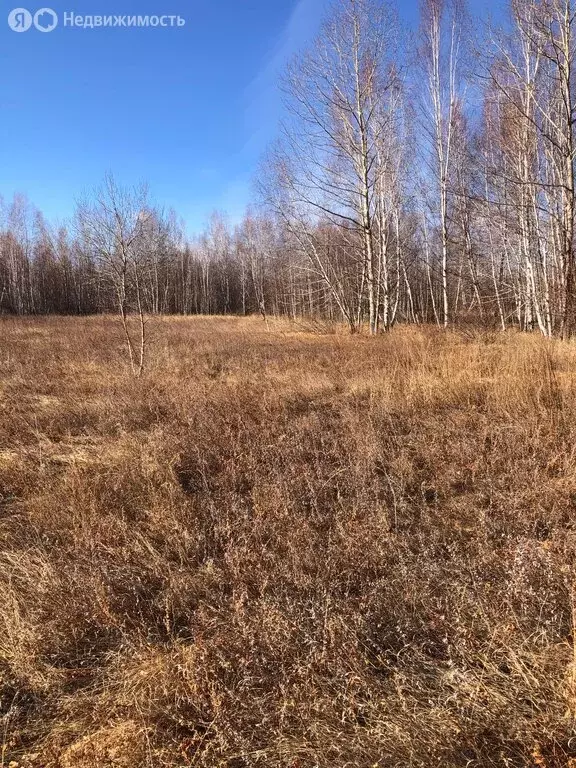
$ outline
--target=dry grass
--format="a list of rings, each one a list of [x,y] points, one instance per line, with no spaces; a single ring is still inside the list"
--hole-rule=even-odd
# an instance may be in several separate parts
[[[526,766],[570,768],[576,765],[573,586],[576,543],[576,346],[524,335],[460,336],[407,327],[375,340],[272,323],[269,331],[256,319],[166,319],[157,324],[152,364],[142,380],[130,379],[120,358],[122,341],[113,318],[0,321],[0,715],[2,768],[280,767],[284,768]]]

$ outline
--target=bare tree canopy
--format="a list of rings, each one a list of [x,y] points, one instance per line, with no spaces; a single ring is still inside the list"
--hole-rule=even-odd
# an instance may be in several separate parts
[[[574,334],[576,323],[574,251],[576,75],[575,0],[511,0],[508,17],[494,28],[471,16],[459,0],[422,0],[419,24],[412,38],[400,23],[394,6],[383,0],[334,0],[315,42],[291,62],[282,83],[286,114],[279,139],[264,157],[257,181],[257,206],[236,223],[216,212],[201,235],[187,240],[175,212],[164,213],[151,204],[145,186],[125,190],[111,175],[77,210],[72,225],[54,227],[22,196],[0,204],[0,312],[20,314],[120,312],[127,333],[126,344],[135,373],[142,369],[148,316],[165,313],[288,315],[346,322],[352,332],[389,330],[397,322],[479,325],[537,330],[546,336]]]

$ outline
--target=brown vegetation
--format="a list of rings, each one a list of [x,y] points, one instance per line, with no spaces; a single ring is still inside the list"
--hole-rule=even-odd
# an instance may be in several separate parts
[[[81,319],[1,320],[0,327],[0,696],[1,768],[121,768],[202,766],[304,768],[434,766],[536,766],[568,768],[576,763],[576,679],[573,601],[576,489],[576,345],[523,334],[460,335],[407,326],[377,338],[357,337],[253,319],[157,319],[149,368],[140,380],[131,379],[122,361],[122,339],[114,318]]]

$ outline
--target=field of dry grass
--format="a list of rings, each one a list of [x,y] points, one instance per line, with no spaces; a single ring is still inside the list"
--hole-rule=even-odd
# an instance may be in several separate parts
[[[115,318],[0,320],[0,768],[219,768],[361,768],[527,766],[566,768],[576,766],[576,673],[573,626],[576,531],[576,346],[525,335],[458,335],[405,327],[374,340],[246,319],[167,319],[156,322],[149,369],[139,381],[127,375]]]

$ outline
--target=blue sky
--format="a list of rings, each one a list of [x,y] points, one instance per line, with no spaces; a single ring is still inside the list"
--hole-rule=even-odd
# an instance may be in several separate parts
[[[43,4],[30,5],[29,0],[2,0],[0,27],[0,194],[9,199],[14,192],[24,192],[52,221],[70,216],[76,198],[99,182],[108,169],[123,183],[149,182],[153,198],[167,207],[172,205],[184,219],[190,233],[199,229],[215,209],[226,211],[233,221],[239,218],[250,198],[252,179],[263,151],[276,134],[282,103],[277,89],[278,75],[288,59],[314,37],[326,6],[326,0],[169,0],[102,0],[82,0],[81,6],[61,0],[44,0],[62,18],[65,11],[85,15],[175,14],[187,19],[185,28],[136,28],[80,29],[61,26],[46,35],[33,29],[17,35],[7,27],[8,12],[20,4],[34,12]],[[410,23],[415,20],[417,0],[400,0],[401,13]],[[477,6],[488,7],[493,0],[475,0]]]

